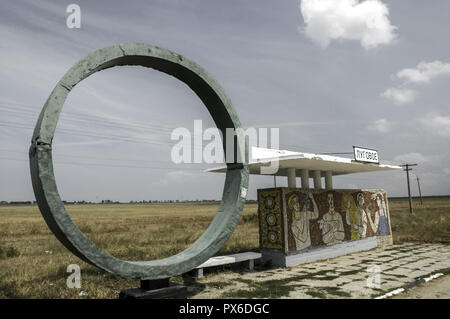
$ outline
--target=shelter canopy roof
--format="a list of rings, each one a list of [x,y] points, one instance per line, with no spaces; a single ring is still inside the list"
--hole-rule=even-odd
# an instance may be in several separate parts
[[[358,162],[350,158],[299,152],[253,147],[251,157],[249,161],[249,166],[250,174],[261,175],[265,175],[288,176],[287,172],[288,168],[295,168],[297,176],[300,176],[300,170],[305,169],[309,170],[310,177],[313,177],[313,171],[321,171],[321,176],[324,177],[326,171],[331,171],[333,176],[357,173],[396,170],[401,168],[400,166],[383,164],[366,163]],[[278,160],[279,170],[274,174],[261,174],[261,167],[270,165]],[[226,172],[227,168],[224,166],[206,170],[209,172]]]

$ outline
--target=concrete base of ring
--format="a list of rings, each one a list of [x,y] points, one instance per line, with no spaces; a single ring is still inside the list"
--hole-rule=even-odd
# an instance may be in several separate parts
[[[167,279],[157,280],[141,280],[141,284],[140,288],[135,288],[122,290],[119,295],[119,299],[182,299],[186,299],[188,295],[187,287],[173,282],[170,282],[168,277]]]
[[[329,259],[332,258],[357,252],[364,251],[376,248],[380,246],[383,248],[390,244],[392,245],[392,236],[382,236],[386,238],[379,240],[383,237],[371,237],[363,239],[340,243],[328,246],[311,249],[305,251],[286,254],[280,251],[268,250],[262,250],[262,263],[270,262],[272,266],[281,267],[291,267],[306,263]]]

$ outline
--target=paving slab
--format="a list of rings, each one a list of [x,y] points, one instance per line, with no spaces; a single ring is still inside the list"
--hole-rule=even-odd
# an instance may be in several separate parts
[[[209,274],[196,281],[208,287],[191,298],[239,298],[243,296],[238,292],[244,290],[255,293],[255,297],[280,298],[372,298],[415,282],[419,278],[424,278],[443,269],[450,268],[450,245],[440,244],[427,244],[407,243],[405,244],[395,245],[388,249],[377,249],[334,258],[324,261],[310,263],[288,268],[275,268],[267,270],[257,270],[252,273],[237,273],[229,272],[225,274],[215,273]],[[215,288],[214,282],[229,282],[219,289]]]

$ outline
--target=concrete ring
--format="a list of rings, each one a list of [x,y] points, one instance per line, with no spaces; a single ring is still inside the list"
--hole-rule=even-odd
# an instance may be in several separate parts
[[[164,49],[140,43],[128,43],[108,47],[95,51],[74,65],[57,84],[44,105],[36,124],[29,153],[32,184],[39,209],[47,224],[60,242],[74,254],[83,260],[99,268],[122,277],[149,280],[163,279],[182,274],[193,269],[217,253],[231,235],[238,223],[246,198],[248,183],[247,147],[238,117],[229,99],[222,88],[204,69],[194,62],[180,55]],[[83,234],[70,218],[59,195],[54,175],[52,157],[52,142],[58,119],[64,103],[71,89],[78,83],[90,75],[103,69],[124,65],[137,65],[152,68],[173,76],[185,83],[197,94],[207,108],[218,128],[223,132],[228,128],[235,129],[234,146],[234,163],[227,163],[227,170],[222,200],[218,212],[205,232],[189,247],[176,255],[163,259],[148,261],[126,261],[115,258],[99,248]],[[226,151],[226,134],[223,134],[224,151]],[[238,158],[242,159],[239,163]]]

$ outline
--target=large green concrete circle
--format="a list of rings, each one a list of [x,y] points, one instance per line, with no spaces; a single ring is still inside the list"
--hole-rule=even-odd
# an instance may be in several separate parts
[[[57,84],[47,100],[40,114],[35,128],[29,153],[32,183],[38,206],[48,226],[62,244],[81,259],[106,271],[123,277],[145,280],[163,279],[182,274],[193,269],[217,253],[233,232],[240,218],[246,198],[248,183],[247,148],[242,130],[236,130],[236,137],[233,138],[235,155],[240,152],[241,164],[236,160],[232,163],[227,163],[227,170],[222,199],[218,212],[205,232],[187,249],[173,256],[163,259],[148,261],[126,261],[118,259],[103,251],[85,236],[70,218],[59,195],[54,175],[52,157],[52,141],[59,116],[68,94],[75,85],[93,73],[112,67],[126,65],[137,65],[152,68],[173,76],[185,83],[195,92],[204,103],[219,129],[223,132],[224,149],[226,153],[226,128],[236,129],[241,127],[239,119],[222,87],[198,64],[180,55],[161,48],[140,43],[128,43],[108,47],[94,52],[74,65]]]

